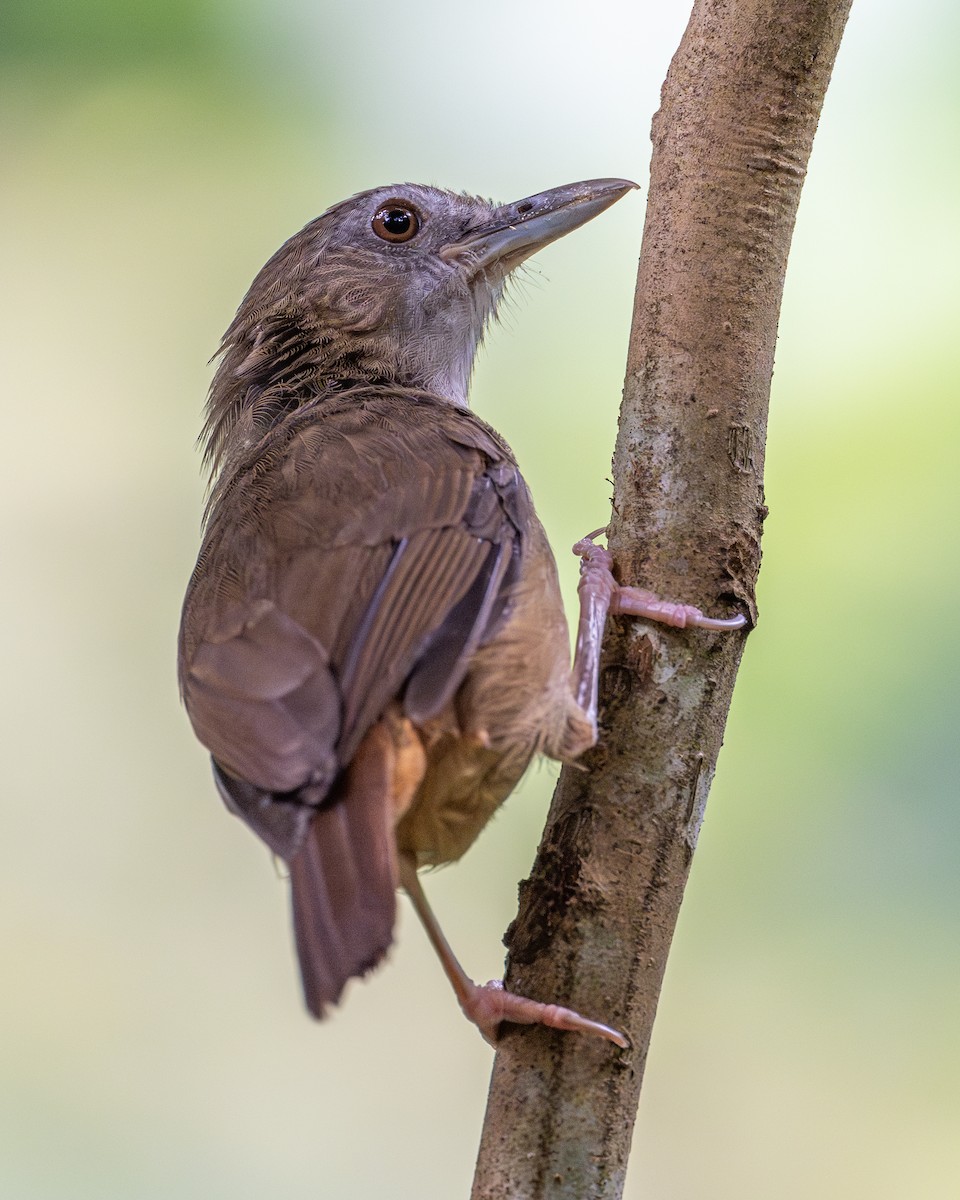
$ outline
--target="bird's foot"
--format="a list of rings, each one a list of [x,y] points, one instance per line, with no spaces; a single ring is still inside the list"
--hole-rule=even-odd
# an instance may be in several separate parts
[[[502,1022],[506,1021],[518,1024],[539,1024],[556,1030],[587,1033],[610,1041],[623,1049],[630,1045],[625,1035],[601,1023],[590,1020],[570,1009],[556,1005],[549,1005],[505,991],[501,981],[493,980],[482,986],[470,982],[466,994],[460,997],[461,1006],[468,1019],[476,1025],[487,1042],[495,1047],[499,1039],[499,1029]]]
[[[575,544],[573,551],[581,560],[580,592],[589,591],[601,597],[609,597],[609,612],[614,615],[631,615],[678,628],[690,626],[711,630],[729,631],[741,628],[746,624],[746,619],[742,614],[726,619],[708,617],[696,606],[666,601],[652,591],[618,584],[612,574],[613,559],[608,549],[596,545],[593,539],[605,531],[597,530]]]

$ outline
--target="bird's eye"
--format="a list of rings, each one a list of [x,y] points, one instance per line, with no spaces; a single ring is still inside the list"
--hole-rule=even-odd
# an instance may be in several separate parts
[[[399,243],[408,241],[414,237],[420,228],[420,220],[418,214],[411,208],[398,204],[389,204],[378,211],[372,221],[373,231],[380,237],[388,242]]]

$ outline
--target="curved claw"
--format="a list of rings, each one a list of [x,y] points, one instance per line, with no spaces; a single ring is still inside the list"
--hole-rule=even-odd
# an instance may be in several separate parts
[[[743,628],[748,623],[746,618],[742,613],[727,619],[706,617],[702,615],[691,623],[700,628],[723,631]]]
[[[714,618],[706,615],[696,606],[663,600],[658,594],[647,590],[618,584],[612,574],[613,561],[609,550],[596,544],[594,539],[607,530],[597,529],[573,545],[573,553],[581,559],[581,594],[586,589],[605,593],[604,603],[609,603],[609,611],[613,614],[631,615],[678,628],[694,627],[716,631],[733,631],[743,628],[748,622],[742,613],[729,618]]]
[[[601,535],[605,535],[608,527],[601,527],[576,542],[572,549],[573,554],[582,559],[596,554],[605,555],[610,553],[603,547],[597,546],[594,539]]]
[[[727,619],[707,617],[698,607],[663,600],[655,593],[640,588],[619,586],[611,601],[611,610],[614,614],[631,615],[677,628],[697,627],[709,630],[730,631],[742,628],[747,622],[742,613]]]
[[[625,1050],[630,1044],[626,1036],[611,1027],[584,1017],[575,1011],[556,1004],[546,1004],[506,991],[501,981],[493,980],[482,986],[471,984],[469,992],[461,1000],[461,1006],[466,1016],[478,1026],[485,1040],[492,1045],[496,1044],[499,1025],[505,1021],[518,1024],[538,1024],[561,1031],[586,1033],[603,1038]]]

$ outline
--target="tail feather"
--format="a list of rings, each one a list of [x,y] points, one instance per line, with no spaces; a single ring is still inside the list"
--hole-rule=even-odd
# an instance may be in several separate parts
[[[320,810],[313,818],[303,846],[290,863],[294,930],[307,1007],[319,1018],[330,1004],[338,1003],[348,979],[363,975],[379,963],[392,942],[398,879],[391,793],[393,758],[391,739],[384,727],[376,726],[366,735],[329,806]]]

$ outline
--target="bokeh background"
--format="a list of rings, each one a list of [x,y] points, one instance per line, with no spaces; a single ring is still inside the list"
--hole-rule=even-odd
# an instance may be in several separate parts
[[[284,238],[336,199],[377,183],[415,179],[512,199],[560,182],[600,175],[647,176],[649,118],[688,12],[686,0],[504,3],[269,0],[6,1],[0,12],[3,465],[4,813],[0,857],[0,1194],[13,1200],[383,1197],[447,1200],[468,1192],[492,1054],[462,1020],[406,903],[392,960],[323,1027],[303,1015],[292,959],[284,885],[255,839],[223,812],[175,694],[174,647],[180,597],[195,555],[203,487],[194,443],[213,350],[254,272]],[[666,982],[637,1129],[628,1197],[951,1199],[960,1193],[960,851],[958,525],[958,13],[947,0],[857,0],[827,100],[794,240],[772,398],[760,626],[750,641]],[[644,201],[636,195],[540,258],[481,359],[473,401],[513,442],[558,548],[603,521]],[[503,933],[533,854],[555,772],[537,768],[463,864],[433,876],[429,891],[469,969],[481,979],[501,974]]]

